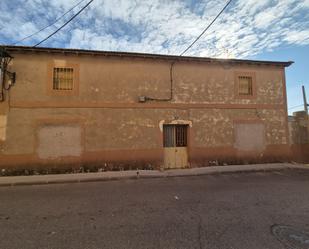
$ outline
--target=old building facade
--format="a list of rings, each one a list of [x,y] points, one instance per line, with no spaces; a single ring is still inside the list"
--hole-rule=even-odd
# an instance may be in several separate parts
[[[135,164],[139,167],[166,168],[204,166],[214,163],[218,164],[246,162],[278,161],[285,160],[291,155],[288,129],[285,78],[285,68],[292,62],[280,62],[237,60],[231,59],[227,60],[204,58],[128,53],[65,49],[39,48],[5,46],[7,53],[13,57],[7,67],[8,71],[16,73],[15,84],[9,76],[4,79],[3,100],[0,104],[0,167],[64,167],[70,165],[104,166],[109,165],[124,167]]]

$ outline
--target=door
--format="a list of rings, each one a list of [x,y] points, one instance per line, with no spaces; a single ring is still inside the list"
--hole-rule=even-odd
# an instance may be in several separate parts
[[[187,135],[188,125],[176,125],[168,124],[163,126],[163,135],[164,157],[164,162],[165,168],[184,168],[188,166],[187,142]]]

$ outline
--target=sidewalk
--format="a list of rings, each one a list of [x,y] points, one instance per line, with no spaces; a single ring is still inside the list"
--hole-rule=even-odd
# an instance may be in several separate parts
[[[63,183],[73,183],[97,181],[102,181],[126,179],[149,178],[168,177],[191,176],[213,174],[243,172],[258,171],[270,171],[288,169],[309,169],[309,165],[284,163],[276,163],[272,164],[263,164],[241,165],[217,166],[197,168],[168,170],[164,171],[152,170],[113,171],[109,172],[87,173],[65,174],[44,175],[22,176],[10,176],[0,177],[0,186],[32,185]]]

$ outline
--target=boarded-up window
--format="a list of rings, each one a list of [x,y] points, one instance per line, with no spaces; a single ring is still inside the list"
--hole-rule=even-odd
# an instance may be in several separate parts
[[[6,139],[6,132],[7,120],[7,116],[5,115],[0,115],[0,141],[5,141]]]
[[[73,90],[73,68],[56,67],[53,71],[53,89],[56,90]]]
[[[47,125],[40,128],[38,132],[38,156],[43,159],[64,157],[65,156],[80,156],[82,151],[81,140],[81,128],[79,125],[75,125]]]
[[[166,147],[186,147],[187,145],[187,125],[164,125],[163,128],[163,146]]]
[[[242,151],[255,151],[259,152],[265,149],[265,128],[263,123],[255,122],[257,123],[249,123],[243,122],[245,123],[235,123],[234,125],[235,139],[235,148],[236,148]]]
[[[238,94],[241,95],[253,95],[253,84],[252,77],[248,76],[239,76],[238,79]]]

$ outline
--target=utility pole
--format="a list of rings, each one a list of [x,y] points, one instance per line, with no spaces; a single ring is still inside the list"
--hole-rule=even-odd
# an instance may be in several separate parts
[[[304,109],[307,115],[308,115],[308,103],[307,102],[305,88],[303,84],[302,86],[303,99],[304,103]]]

